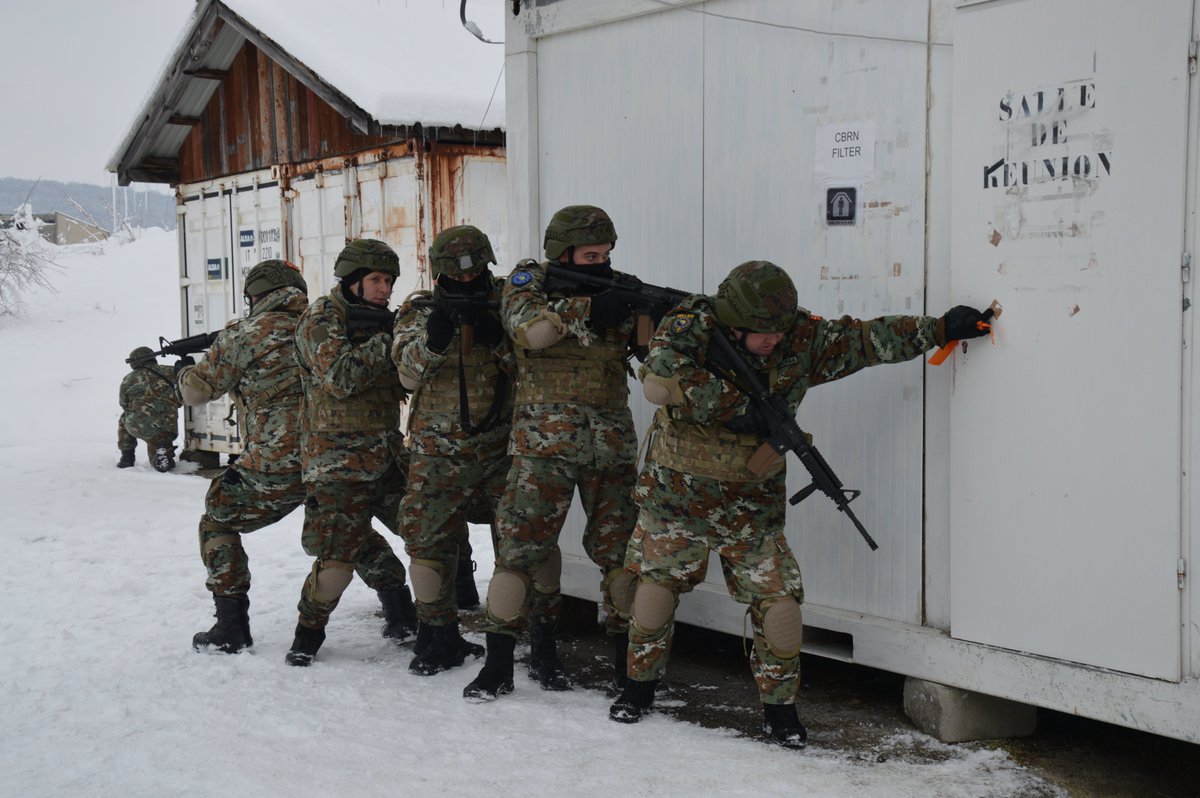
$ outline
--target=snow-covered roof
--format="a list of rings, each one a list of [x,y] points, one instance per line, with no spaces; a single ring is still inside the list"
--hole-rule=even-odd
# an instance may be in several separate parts
[[[335,5],[321,0],[197,0],[197,9],[107,168],[124,184],[164,170],[163,164],[174,160],[191,130],[191,121],[205,110],[223,75],[248,40],[344,116],[352,128],[366,134],[397,127],[456,128],[471,131],[504,130],[503,36],[505,0],[374,0],[340,0]]]
[[[228,7],[373,116],[377,122],[387,125],[459,126],[474,130],[504,128],[504,94],[501,73],[504,62],[504,0],[467,0],[466,17],[491,44],[482,41],[461,25],[459,0],[315,0],[225,0]]]

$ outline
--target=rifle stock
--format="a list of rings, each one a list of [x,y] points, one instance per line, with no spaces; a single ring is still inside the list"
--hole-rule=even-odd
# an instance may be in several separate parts
[[[395,320],[395,313],[390,310],[351,303],[347,308],[346,325],[346,332],[348,337],[355,338],[358,333],[365,332],[371,335],[379,331],[392,332]]]

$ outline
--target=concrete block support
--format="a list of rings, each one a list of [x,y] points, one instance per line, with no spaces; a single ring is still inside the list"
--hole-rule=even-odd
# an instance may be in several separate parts
[[[918,729],[947,743],[1007,737],[1029,736],[1035,731],[1037,718],[1036,707],[971,691],[951,687],[934,682],[908,677],[905,681],[903,696],[904,710]]]

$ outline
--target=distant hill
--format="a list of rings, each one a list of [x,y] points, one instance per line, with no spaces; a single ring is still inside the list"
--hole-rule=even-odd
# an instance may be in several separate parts
[[[113,225],[113,195],[111,187],[72,182],[66,183],[48,180],[37,181],[13,178],[0,178],[0,213],[11,213],[28,198],[34,213],[49,213],[57,211],[110,230]],[[175,201],[173,195],[156,190],[130,186],[117,188],[116,201],[118,214],[127,218],[132,226],[144,228],[158,227],[173,231],[176,226]]]

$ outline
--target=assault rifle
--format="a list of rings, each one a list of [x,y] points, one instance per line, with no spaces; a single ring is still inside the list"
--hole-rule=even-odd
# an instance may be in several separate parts
[[[192,354],[206,351],[213,343],[219,334],[218,332],[202,333],[172,341],[168,341],[165,337],[159,336],[160,349],[153,353],[153,357],[166,356],[184,357]]]
[[[412,306],[419,308],[441,307],[455,320],[459,327],[461,348],[465,353],[474,345],[474,320],[477,316],[498,310],[500,304],[498,300],[488,298],[481,294],[456,294],[445,292],[439,287],[435,287],[432,297],[420,297],[412,300]]]
[[[809,437],[798,425],[780,395],[771,395],[757,372],[748,364],[729,339],[721,330],[714,330],[710,339],[709,367],[730,372],[739,379],[735,382],[747,393],[755,411],[765,417],[770,434],[762,446],[751,457],[747,467],[754,473],[760,473],[781,456],[792,450],[813,479],[811,484],[790,497],[789,502],[793,507],[818,490],[828,496],[856,527],[872,551],[877,550],[878,545],[849,507],[849,503],[861,494],[861,490],[846,489],[822,455],[810,442]]]
[[[631,308],[638,312],[637,340],[638,346],[646,346],[664,315],[692,293],[648,284],[631,275],[618,273],[609,279],[550,264],[547,268],[546,291],[585,288],[597,293],[604,291],[612,291],[626,300]]]
[[[366,333],[368,337],[380,331],[391,333],[393,329],[395,320],[395,313],[385,308],[374,307],[358,304],[349,304],[347,308],[346,327],[347,338],[356,339],[358,333]]]
[[[746,391],[754,407],[767,421],[770,435],[747,465],[758,474],[788,451],[794,452],[813,480],[811,484],[791,497],[788,502],[794,506],[818,490],[833,500],[838,510],[847,515],[873,551],[879,547],[848,505],[861,494],[860,490],[846,489],[822,455],[810,442],[808,435],[798,426],[779,395],[772,396],[759,375],[745,360],[725,334],[718,328],[710,337],[710,367],[716,367],[718,375],[724,378],[735,375],[741,382],[732,380]],[[587,288],[597,292],[607,290],[617,291],[628,299],[630,306],[639,311],[639,344],[648,343],[653,326],[643,339],[643,324],[657,324],[665,313],[680,303],[690,293],[645,283],[632,275],[618,274],[609,279],[551,265],[547,269],[547,291],[563,286]]]

